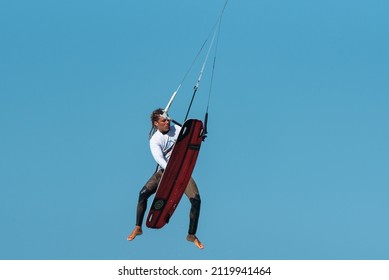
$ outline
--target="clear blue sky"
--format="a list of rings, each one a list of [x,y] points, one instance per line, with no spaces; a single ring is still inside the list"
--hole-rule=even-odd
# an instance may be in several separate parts
[[[220,12],[225,0],[197,1],[54,0],[0,1],[0,259],[389,259],[389,171],[389,53],[389,2],[381,0],[292,1],[230,0],[223,18],[210,109],[209,136],[204,144],[194,173],[203,200],[198,235],[207,247],[201,251],[185,240],[188,224],[189,203],[184,197],[170,223],[161,230],[144,229],[144,235],[131,242],[125,240],[134,225],[138,192],[156,167],[148,147],[149,113],[157,107],[164,107],[181,80]],[[197,64],[173,104],[169,114],[178,120],[183,119],[200,68]],[[207,67],[190,117],[203,118],[211,71]]]

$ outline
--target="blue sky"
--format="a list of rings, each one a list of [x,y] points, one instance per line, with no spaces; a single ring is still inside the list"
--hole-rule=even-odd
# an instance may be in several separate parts
[[[125,240],[135,224],[135,211],[138,192],[156,167],[148,148],[149,114],[155,108],[164,107],[179,83],[216,20],[225,1],[156,1],[99,0],[95,1],[14,0],[0,2],[0,218],[0,259],[374,259],[388,259],[389,168],[389,81],[389,21],[387,14],[389,3],[381,0],[293,1],[230,0],[223,17],[210,109],[208,138],[204,143],[193,175],[199,186],[203,202],[198,235],[207,247],[201,251],[185,240],[188,224],[189,203],[184,197],[170,223],[161,230],[144,229],[144,235],[131,242]],[[179,121],[183,120],[201,64],[197,64],[186,80],[171,108],[170,115]],[[191,113],[192,118],[203,118],[205,110],[211,71],[207,67]]]

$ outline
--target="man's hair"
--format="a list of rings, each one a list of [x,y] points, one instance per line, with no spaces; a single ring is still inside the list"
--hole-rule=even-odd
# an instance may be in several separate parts
[[[157,109],[152,112],[150,117],[152,126],[154,126],[154,122],[157,121],[158,121],[160,114],[161,116],[164,112],[162,108],[159,108]]]

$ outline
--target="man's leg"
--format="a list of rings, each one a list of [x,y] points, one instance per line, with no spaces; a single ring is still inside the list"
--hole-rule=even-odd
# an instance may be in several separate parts
[[[190,201],[191,205],[190,213],[189,218],[190,218],[188,231],[187,240],[194,243],[199,249],[203,249],[205,247],[204,246],[197,237],[196,235],[198,224],[199,217],[200,213],[201,201],[199,192],[196,184],[194,180],[191,178],[185,191],[185,193],[188,197]]]
[[[136,216],[136,225],[134,229],[131,233],[127,238],[128,241],[132,241],[137,236],[142,234],[143,233],[142,228],[143,221],[145,213],[147,209],[147,201],[150,196],[155,193],[162,175],[162,171],[157,171],[157,172],[152,175],[152,176],[141,190],[139,193]]]

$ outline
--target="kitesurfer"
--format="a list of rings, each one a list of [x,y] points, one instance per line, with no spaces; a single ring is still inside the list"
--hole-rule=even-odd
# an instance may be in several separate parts
[[[181,128],[179,125],[172,123],[170,118],[166,114],[163,109],[160,108],[153,111],[151,115],[151,125],[157,129],[150,139],[150,146],[151,152],[158,165],[156,172],[152,175],[145,185],[140,191],[138,201],[136,213],[136,226],[127,238],[128,242],[136,238],[135,237],[142,234],[142,225],[147,206],[147,201],[150,196],[155,193],[162,176],[163,172],[166,167],[172,151],[174,143],[175,143],[179,134]],[[204,246],[197,237],[196,234],[199,218],[201,201],[199,191],[195,181],[191,178],[185,190],[185,193],[191,203],[189,227],[188,231],[187,240],[194,243],[199,249],[203,249]]]

